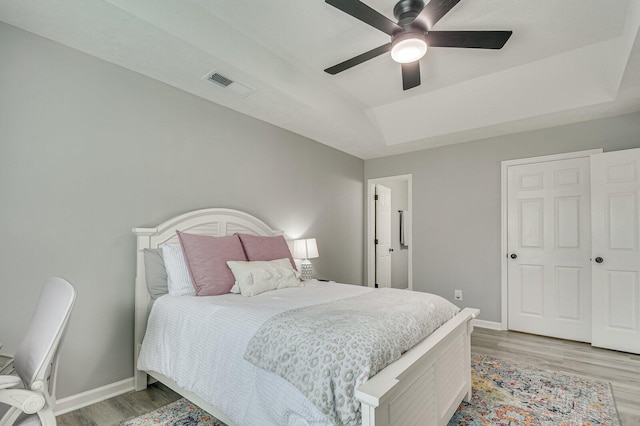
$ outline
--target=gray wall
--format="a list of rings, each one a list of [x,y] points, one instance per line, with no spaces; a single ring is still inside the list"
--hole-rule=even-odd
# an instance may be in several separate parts
[[[433,292],[453,301],[453,289],[463,289],[464,299],[457,305],[481,308],[481,319],[492,321],[501,321],[501,295],[500,210],[501,194],[500,179],[501,161],[506,160],[600,148],[609,151],[640,147],[640,113],[627,115],[473,142],[365,161],[365,179],[413,173],[413,290]]]
[[[47,276],[58,275],[72,281],[79,295],[62,352],[58,397],[64,397],[131,377],[133,370],[133,316],[135,241],[131,227],[152,226],[183,212],[210,207],[234,208],[254,214],[291,237],[316,236],[321,256],[313,261],[317,274],[348,283],[363,283],[363,161],[297,135],[224,108],[148,78],[7,25],[0,22],[0,337],[4,351],[14,351],[26,327],[42,284]]]

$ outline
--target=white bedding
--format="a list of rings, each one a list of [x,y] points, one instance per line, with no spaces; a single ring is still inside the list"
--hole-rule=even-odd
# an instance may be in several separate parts
[[[237,425],[329,425],[329,421],[307,398],[292,385],[278,376],[254,366],[243,358],[248,342],[264,322],[273,316],[290,309],[328,302],[369,292],[370,288],[351,285],[310,281],[302,288],[289,288],[263,293],[249,298],[235,294],[207,297],[185,296],[178,297],[164,296],[157,299],[151,312],[138,363],[139,370],[159,372],[175,381],[179,386],[196,394],[221,410]],[[211,348],[225,348],[215,351]]]

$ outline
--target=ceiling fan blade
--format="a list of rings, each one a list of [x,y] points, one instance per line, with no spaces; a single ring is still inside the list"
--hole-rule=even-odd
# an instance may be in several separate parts
[[[460,0],[430,0],[425,6],[418,16],[415,18],[414,22],[422,25],[424,30],[428,30],[434,26],[437,22],[455,6]]]
[[[431,31],[426,34],[427,45],[430,47],[444,47],[467,48],[494,49],[501,49],[510,37],[513,31]]]
[[[420,61],[414,61],[416,62],[402,64],[402,72],[403,90],[407,90],[420,85],[421,84],[420,75]]]
[[[386,43],[388,44],[383,45],[364,53],[347,60],[324,70],[326,72],[333,75],[360,64],[370,59],[372,59],[391,50],[391,43]]]
[[[404,29],[381,14],[358,0],[325,0],[325,2],[373,27],[382,31],[389,35],[392,35],[403,30]]]

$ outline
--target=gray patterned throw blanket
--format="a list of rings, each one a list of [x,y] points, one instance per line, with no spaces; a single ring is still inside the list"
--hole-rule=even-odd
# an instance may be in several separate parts
[[[432,294],[394,289],[379,289],[362,295],[350,297],[336,301],[292,310],[276,315],[263,324],[250,341],[244,356],[246,360],[258,367],[277,374],[295,386],[301,392],[337,425],[357,425],[361,423],[360,403],[354,397],[355,389],[418,343],[451,318],[459,311],[457,307],[441,297]]]

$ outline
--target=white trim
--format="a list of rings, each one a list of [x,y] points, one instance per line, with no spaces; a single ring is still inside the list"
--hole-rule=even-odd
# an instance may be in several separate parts
[[[558,154],[527,158],[501,161],[501,252],[500,250],[501,263],[501,329],[508,330],[508,302],[507,255],[508,244],[507,237],[507,190],[507,175],[508,167],[516,165],[530,164],[542,162],[555,161],[588,157],[592,155],[603,153],[603,148],[575,152]]]
[[[557,154],[534,157],[525,158],[509,160],[505,160],[501,162],[503,168],[514,165],[531,164],[535,163],[552,161],[556,161],[579,158],[588,157],[592,155],[599,154],[603,152],[603,148],[597,148],[599,149],[594,149],[574,152]]]
[[[502,325],[500,322],[490,321],[475,319],[472,322],[473,326],[479,328],[489,329],[494,330],[506,330]]]
[[[134,390],[134,377],[130,378],[77,394],[56,400],[56,406],[54,411],[56,416],[64,414],[125,393]]]
[[[411,224],[409,234],[407,235],[408,247],[408,289],[413,290],[413,269],[412,265],[413,253],[413,244],[412,240],[413,230],[412,174],[406,174],[386,177],[368,179],[367,183],[366,204],[367,209],[366,213],[368,221],[367,222],[366,247],[367,253],[367,286],[371,287],[375,287],[375,250],[373,242],[375,235],[375,207],[374,203],[375,185],[393,181],[407,181],[408,208],[409,218]]]
[[[371,287],[375,287],[375,251],[371,243],[373,238],[371,234],[375,235],[375,229],[374,225],[375,217],[374,213],[375,209],[374,202],[375,184],[369,180],[367,186],[366,200],[367,212],[366,210],[367,218],[366,248],[367,254],[367,286]]]

